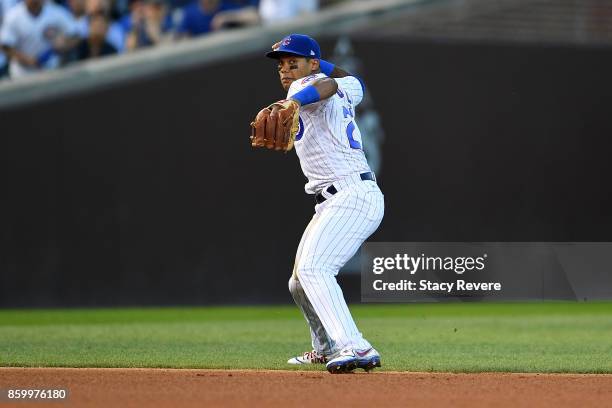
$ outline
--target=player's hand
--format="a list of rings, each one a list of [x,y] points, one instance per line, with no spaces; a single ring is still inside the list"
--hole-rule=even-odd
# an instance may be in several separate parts
[[[250,139],[252,147],[265,147],[269,149],[286,152],[292,149],[296,135],[299,129],[299,112],[300,104],[293,100],[281,100],[270,105],[259,112],[254,120],[251,124],[252,130]]]
[[[273,51],[277,50],[279,47],[280,49],[281,41],[280,41],[278,42],[277,42],[271,47]]]

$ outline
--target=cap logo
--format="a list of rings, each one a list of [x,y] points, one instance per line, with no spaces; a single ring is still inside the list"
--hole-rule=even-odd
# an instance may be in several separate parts
[[[314,51],[312,49],[310,52],[310,55],[316,55]]]
[[[287,37],[282,41],[282,45],[286,46],[290,44],[291,40],[291,37]]]

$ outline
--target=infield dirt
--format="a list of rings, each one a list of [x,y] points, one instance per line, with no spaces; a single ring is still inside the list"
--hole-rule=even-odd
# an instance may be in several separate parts
[[[514,407],[518,406],[563,407],[607,406],[612,400],[612,375],[483,373],[475,374],[385,372],[359,373],[347,375],[331,375],[323,371],[208,370],[173,369],[18,368],[0,368],[0,389],[15,388],[64,388],[70,390],[67,401],[57,403],[45,402],[14,402],[0,401],[0,406],[90,407],[261,407],[322,406],[407,407]]]

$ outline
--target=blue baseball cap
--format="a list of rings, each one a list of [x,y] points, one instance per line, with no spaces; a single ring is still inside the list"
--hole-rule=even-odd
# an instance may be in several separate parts
[[[321,59],[321,55],[320,48],[317,42],[312,38],[306,35],[300,34],[290,34],[281,41],[279,48],[266,54],[267,57],[275,59],[279,59],[284,54],[291,54],[309,58]]]

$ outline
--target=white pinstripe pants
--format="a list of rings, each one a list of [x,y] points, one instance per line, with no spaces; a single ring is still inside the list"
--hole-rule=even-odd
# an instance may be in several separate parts
[[[369,236],[378,228],[384,213],[384,196],[374,181],[362,181],[358,174],[334,183],[338,192],[322,203],[315,206],[315,214],[304,232],[298,248],[293,274],[289,282],[289,288],[295,301],[302,311],[311,329],[312,343],[314,349],[326,355],[330,355],[346,347],[365,350],[371,346],[358,330],[350,313],[342,292],[335,278],[341,267],[345,265]]]

